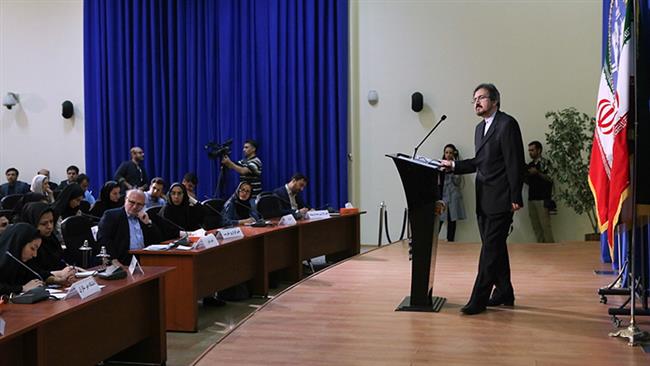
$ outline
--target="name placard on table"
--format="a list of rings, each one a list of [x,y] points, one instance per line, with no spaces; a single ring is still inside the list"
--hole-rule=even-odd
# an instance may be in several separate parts
[[[328,219],[331,217],[329,211],[325,210],[311,210],[313,211],[308,211],[305,216],[307,219],[311,220]]]
[[[281,217],[280,221],[278,223],[279,226],[288,226],[295,225],[298,223],[297,222],[291,213],[286,215]]]
[[[210,248],[215,247],[219,245],[219,242],[217,238],[214,234],[209,234],[202,237],[194,244],[194,248],[198,249],[203,248]],[[243,233],[242,236],[243,238]]]
[[[242,228],[236,227],[232,227],[234,228],[218,229],[216,238],[220,240],[222,240],[239,239],[244,238],[244,234],[241,229]]]
[[[137,269],[140,273],[144,275],[144,272],[137,259],[135,255],[133,255],[128,269],[130,274],[133,275]]]
[[[74,297],[77,293],[81,299],[83,299],[101,291],[100,286],[96,282],[93,277],[88,277],[84,279],[76,282],[70,287],[70,288],[64,299],[68,299]]]

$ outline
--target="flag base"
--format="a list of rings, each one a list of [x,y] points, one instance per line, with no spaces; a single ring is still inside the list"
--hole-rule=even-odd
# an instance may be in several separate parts
[[[640,342],[646,341],[650,339],[650,335],[648,332],[640,330],[636,325],[631,325],[627,328],[616,332],[609,333],[610,338],[611,337],[628,338],[628,345],[632,346],[636,346],[640,344]]]

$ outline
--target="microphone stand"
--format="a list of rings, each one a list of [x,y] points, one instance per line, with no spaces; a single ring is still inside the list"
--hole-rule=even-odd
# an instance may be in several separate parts
[[[202,207],[206,207],[213,212],[217,214],[221,217],[223,223],[225,220],[223,219],[225,219],[224,215],[213,207],[207,204],[201,204]],[[224,225],[224,227],[230,227],[233,225]]]
[[[302,219],[304,215],[299,212],[299,209],[296,211],[295,212],[291,206],[291,202],[286,200],[275,193],[271,194],[282,202],[289,205],[289,208],[291,212],[295,219]]]
[[[260,218],[256,218],[251,215],[251,217],[255,219],[255,222],[250,226],[255,227],[265,227],[267,226],[266,221],[262,218],[261,217],[260,213],[255,209],[253,209],[252,204],[250,207],[245,205],[241,203],[235,198],[233,201],[234,203],[239,205],[242,207],[249,209],[249,211],[255,214]]]
[[[189,235],[185,229],[179,225],[159,214],[161,213],[159,212],[155,214],[157,215],[157,216],[173,226],[178,229],[179,229],[179,233],[184,231],[185,235],[185,236],[180,238],[174,242],[172,247],[175,247],[179,245],[184,245],[188,244],[188,239]]]
[[[446,115],[442,115],[439,121],[438,122],[430,131],[419,144],[415,147],[413,156],[411,157],[414,158],[415,158],[417,154],[418,150],[421,146],[427,139],[436,129],[447,117]]]

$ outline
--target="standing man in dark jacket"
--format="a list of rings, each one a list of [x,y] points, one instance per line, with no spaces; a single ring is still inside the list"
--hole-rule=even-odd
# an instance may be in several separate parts
[[[518,123],[514,118],[500,110],[500,93],[493,84],[481,84],[475,88],[472,102],[474,106],[475,113],[484,119],[477,125],[475,132],[475,158],[456,161],[441,160],[441,164],[448,170],[452,170],[456,174],[476,173],[476,203],[478,224],[482,242],[478,272],[469,302],[461,310],[464,314],[471,315],[483,312],[487,306],[514,305],[514,292],[510,277],[509,258],[506,243],[514,212],[523,207],[522,190],[525,163],[522,137]]]
[[[142,147],[135,146],[130,149],[131,159],[122,163],[118,168],[114,176],[114,180],[118,182],[121,186],[123,191],[134,189],[140,189],[144,191],[147,190],[149,181],[143,164],[144,158],[144,153]]]

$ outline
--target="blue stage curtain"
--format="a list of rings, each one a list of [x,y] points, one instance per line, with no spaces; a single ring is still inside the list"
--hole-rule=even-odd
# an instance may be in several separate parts
[[[169,182],[180,181],[186,171],[198,173],[200,199],[213,195],[218,175],[218,164],[208,158],[203,145],[211,141],[221,142],[233,138],[232,160],[240,160],[244,139],[253,138],[260,144],[258,154],[263,162],[263,189],[270,190],[285,183],[295,171],[303,172],[311,179],[304,196],[313,205],[341,206],[347,199],[348,0],[221,0],[85,0],[84,5],[84,44],[86,168],[96,193],[104,181],[111,179],[120,162],[129,159],[129,148],[137,144],[145,150],[145,166],[149,177],[160,176]],[[226,182],[226,195],[234,191],[239,176],[229,171]]]

